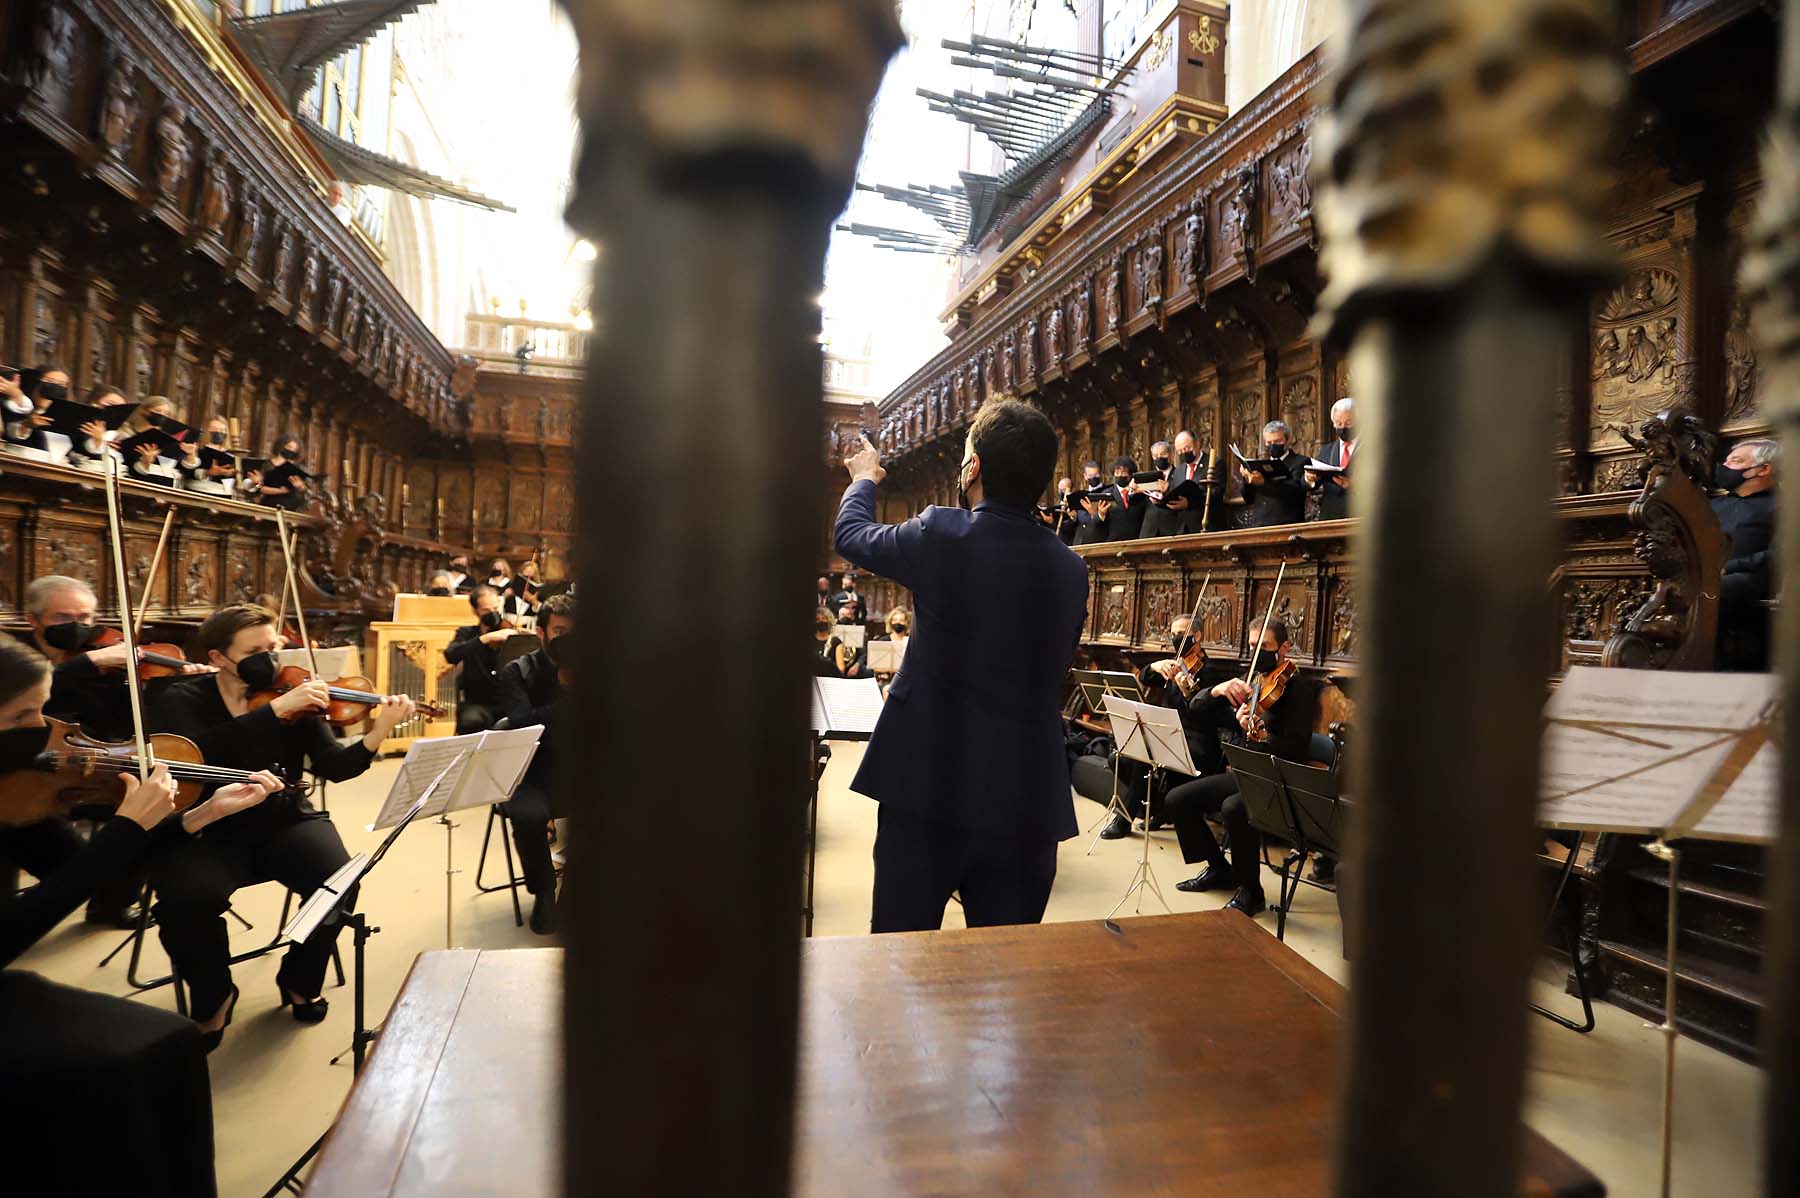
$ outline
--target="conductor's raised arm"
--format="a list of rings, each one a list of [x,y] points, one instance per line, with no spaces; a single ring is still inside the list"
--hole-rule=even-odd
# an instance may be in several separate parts
[[[844,463],[852,481],[843,496],[834,531],[834,547],[841,556],[859,568],[890,578],[908,589],[916,587],[916,548],[923,533],[922,518],[916,517],[898,525],[884,525],[876,519],[876,486],[886,477],[876,449],[864,436]]]

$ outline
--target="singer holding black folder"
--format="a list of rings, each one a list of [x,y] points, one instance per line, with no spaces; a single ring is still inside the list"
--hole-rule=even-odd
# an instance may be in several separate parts
[[[1354,419],[1354,399],[1346,397],[1335,402],[1330,414],[1335,438],[1318,452],[1317,461],[1338,468],[1343,472],[1335,474],[1308,469],[1306,476],[1309,484],[1320,491],[1320,519],[1344,519],[1349,513],[1350,468],[1359,443],[1356,439]]]
[[[1060,713],[1061,686],[1085,621],[1088,583],[1084,562],[1034,517],[1034,505],[1052,481],[1058,450],[1056,433],[1045,414],[1025,403],[1005,399],[987,401],[975,414],[966,438],[959,478],[960,508],[933,507],[897,526],[876,519],[877,486],[886,478],[876,450],[866,437],[844,463],[851,476],[836,522],[834,546],[847,561],[899,583],[914,595],[916,620],[904,662],[895,676],[852,787],[879,802],[871,931],[937,930],[950,894],[959,892],[968,926],[1041,922],[1055,876],[1058,842],[1077,834]]]
[[[264,505],[280,507],[290,511],[302,511],[307,507],[307,480],[313,476],[299,464],[301,445],[299,438],[291,434],[285,434],[277,439],[267,465],[261,476],[259,494]]]

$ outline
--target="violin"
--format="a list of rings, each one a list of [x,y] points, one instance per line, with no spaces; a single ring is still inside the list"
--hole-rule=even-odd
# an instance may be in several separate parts
[[[31,764],[7,775],[7,785],[0,789],[0,826],[30,824],[57,817],[67,818],[76,810],[116,810],[125,792],[117,780],[120,775],[140,772],[135,742],[109,742],[90,737],[73,724],[46,717],[49,733],[45,748]],[[178,735],[161,733],[146,737],[156,763],[166,765],[176,786],[173,805],[178,813],[193,806],[206,786],[252,781],[252,772],[208,765],[196,744]],[[289,793],[305,794],[307,786],[289,783]]]
[[[142,682],[187,673],[190,664],[179,646],[167,643],[139,643],[138,648],[138,677]],[[119,645],[124,639],[121,631],[110,626],[97,631],[92,640],[82,648],[84,652]],[[122,665],[110,668],[123,669]]]
[[[372,692],[373,681],[361,676],[347,676],[328,683],[329,704],[323,715],[336,728],[346,728],[366,720],[374,708],[383,704],[388,697]],[[271,688],[251,692],[247,700],[249,710],[257,710],[268,705],[281,695],[313,680],[312,673],[298,664],[281,668]],[[418,713],[432,719],[446,719],[448,712],[442,705],[426,700],[414,699]],[[285,717],[284,722],[296,722],[314,713],[300,710]]]
[[[1267,713],[1283,696],[1288,685],[1298,673],[1298,666],[1291,658],[1279,661],[1273,669],[1263,673],[1252,673],[1250,679],[1251,697],[1245,701],[1251,712],[1252,725],[1248,732],[1249,739],[1260,742],[1268,740],[1269,734],[1263,720]]]

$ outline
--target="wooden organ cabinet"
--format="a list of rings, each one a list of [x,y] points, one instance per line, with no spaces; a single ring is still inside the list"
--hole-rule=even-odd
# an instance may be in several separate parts
[[[396,595],[393,620],[370,623],[366,636],[366,657],[377,694],[409,694],[442,704],[448,714],[442,719],[419,718],[402,725],[381,746],[382,753],[406,750],[415,739],[454,735],[456,723],[456,669],[443,655],[459,627],[470,622],[470,608],[466,596],[438,597],[414,594]]]

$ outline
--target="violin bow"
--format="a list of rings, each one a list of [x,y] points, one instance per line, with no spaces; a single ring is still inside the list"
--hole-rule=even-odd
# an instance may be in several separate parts
[[[126,653],[127,689],[137,753],[138,774],[141,782],[147,778],[155,763],[144,726],[136,644],[135,625],[132,615],[123,554],[123,540],[118,497],[118,478],[119,460],[109,455],[105,479],[112,554],[119,608],[122,642]]]
[[[133,639],[141,636],[142,624],[166,550],[168,540],[176,513],[175,505],[169,504],[158,542],[147,573],[132,629]]]
[[[282,543],[286,572],[283,602],[292,601],[295,607],[297,624],[302,641],[307,653],[312,675],[315,680],[321,680],[314,647],[306,628],[303,608],[297,591],[297,580],[289,534],[285,519],[285,510],[277,506],[278,537]]]
[[[1267,634],[1279,596],[1279,590],[1285,576],[1286,563],[1284,559],[1281,564],[1262,628],[1250,651],[1250,667],[1247,671],[1244,681],[1248,687],[1254,675],[1256,659],[1263,639]]]
[[[1210,583],[1210,569],[1205,576],[1189,619],[1190,625],[1189,635],[1197,642],[1199,638],[1198,627],[1198,617],[1206,596],[1206,590]],[[1182,673],[1195,682],[1199,681],[1184,666],[1182,655],[1177,655],[1176,662]]]

